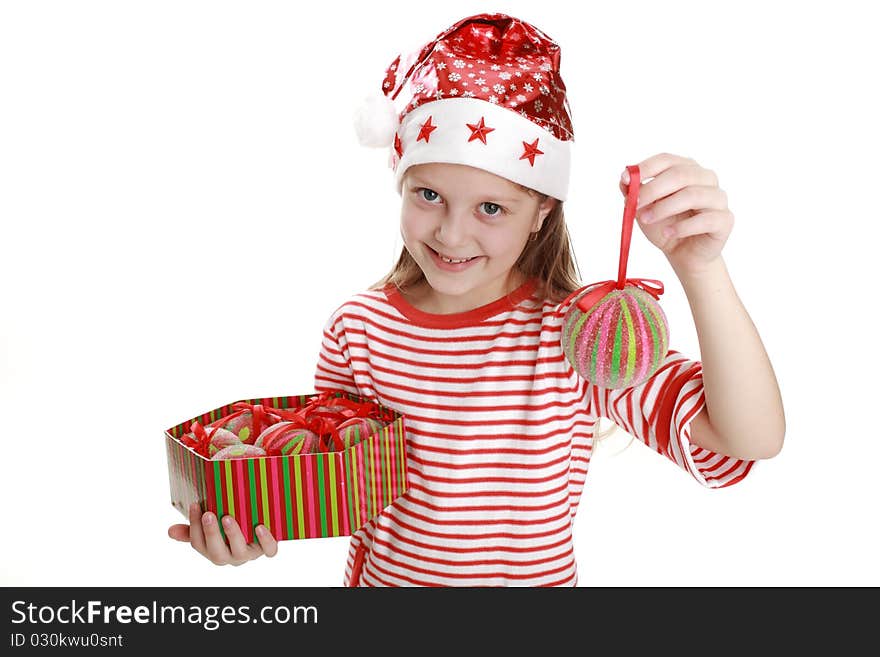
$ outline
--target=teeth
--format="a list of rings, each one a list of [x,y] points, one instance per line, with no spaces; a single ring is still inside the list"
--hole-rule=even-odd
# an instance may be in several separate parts
[[[473,258],[469,258],[457,260],[450,259],[438,254],[443,261],[448,263],[455,264],[466,262],[472,260]]]

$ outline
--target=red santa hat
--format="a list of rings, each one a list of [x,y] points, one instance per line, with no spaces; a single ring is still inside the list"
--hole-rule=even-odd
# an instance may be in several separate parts
[[[387,69],[380,95],[366,100],[356,113],[355,125],[361,145],[390,148],[390,166],[394,169],[396,188],[400,192],[404,172],[411,166],[424,163],[456,163],[480,168],[563,201],[567,197],[573,131],[565,86],[560,75],[560,48],[553,40],[532,25],[504,14],[479,14],[461,20],[403,60],[399,55]]]

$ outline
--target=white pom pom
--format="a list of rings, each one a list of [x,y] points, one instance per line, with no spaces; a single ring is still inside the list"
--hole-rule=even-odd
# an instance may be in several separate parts
[[[354,127],[361,145],[369,147],[389,147],[393,144],[394,135],[399,125],[398,114],[392,101],[382,93],[365,97],[361,104],[354,113]]]

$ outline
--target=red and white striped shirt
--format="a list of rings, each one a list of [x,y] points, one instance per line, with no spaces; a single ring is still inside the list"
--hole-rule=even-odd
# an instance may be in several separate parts
[[[573,522],[589,468],[596,417],[605,417],[680,466],[706,487],[723,487],[745,478],[754,462],[733,459],[689,444],[690,421],[705,405],[700,364],[670,350],[660,369],[642,385],[624,390],[599,389],[580,378],[562,352],[560,305],[537,298],[534,278],[504,298],[467,312],[443,315],[424,313],[408,303],[394,286],[355,294],[335,311],[326,324],[315,380],[316,390],[345,390],[376,401],[405,415],[409,489],[352,536],[344,580],[345,586],[576,586],[577,574],[572,538]]]

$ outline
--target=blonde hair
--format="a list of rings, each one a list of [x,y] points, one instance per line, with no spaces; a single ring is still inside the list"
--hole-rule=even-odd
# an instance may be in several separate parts
[[[565,220],[562,201],[557,200],[545,219],[535,239],[528,242],[514,266],[528,278],[537,278],[538,282],[535,293],[557,304],[583,285],[579,284],[580,274]],[[396,263],[388,273],[371,286],[369,290],[380,290],[390,283],[404,291],[426,280],[424,273],[404,245]],[[597,420],[594,441],[598,441],[614,433],[617,425],[613,423],[608,429],[601,431]],[[518,184],[520,188],[531,196],[539,196],[539,205],[549,197],[532,189]]]

